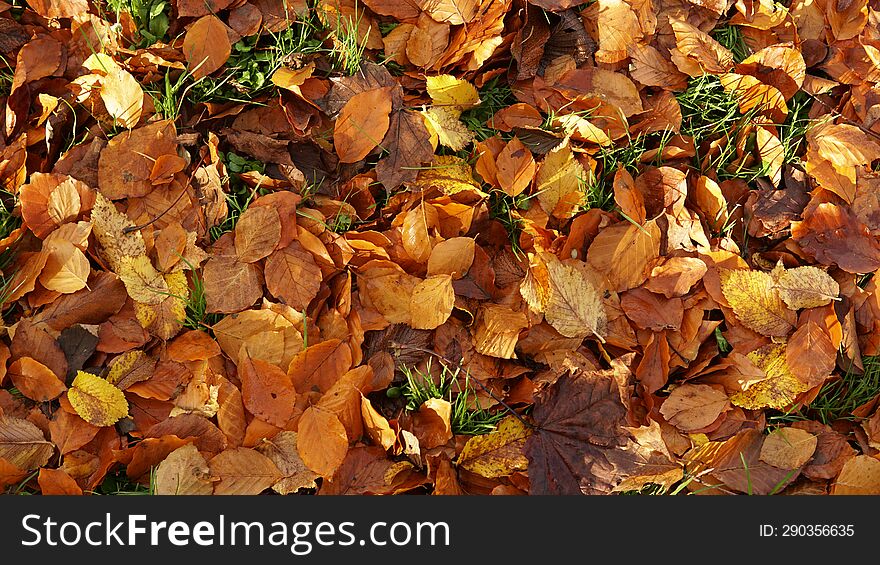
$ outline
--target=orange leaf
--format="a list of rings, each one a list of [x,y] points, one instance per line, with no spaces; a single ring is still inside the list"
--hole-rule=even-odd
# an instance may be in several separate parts
[[[44,468],[39,471],[38,482],[42,495],[82,495],[83,491],[72,477],[62,469],[50,469]]]
[[[333,140],[335,148],[341,162],[346,163],[354,163],[366,157],[383,139],[390,125],[390,114],[392,106],[391,87],[383,87],[361,92],[355,95],[345,104],[335,122]]]
[[[231,47],[225,25],[220,19],[212,15],[205,15],[194,23],[187,31],[182,49],[188,63],[187,67],[195,80],[199,79],[212,73],[225,64],[231,52]]]
[[[306,409],[299,421],[297,433],[297,449],[305,465],[314,472],[325,478],[331,477],[343,462],[348,450],[348,440],[345,428],[336,415],[313,406]]]
[[[516,196],[521,193],[529,186],[536,171],[536,165],[531,153],[518,138],[514,137],[506,145],[499,154],[496,161],[497,171],[497,179],[502,190],[510,196]]]
[[[245,407],[257,417],[278,427],[284,427],[293,415],[296,401],[296,394],[289,376],[279,368],[263,361],[243,356],[239,361],[239,377],[242,382],[242,395]]]
[[[9,368],[8,373],[15,387],[26,397],[39,402],[53,400],[62,394],[67,388],[64,384],[48,367],[29,357],[21,357],[12,363]]]

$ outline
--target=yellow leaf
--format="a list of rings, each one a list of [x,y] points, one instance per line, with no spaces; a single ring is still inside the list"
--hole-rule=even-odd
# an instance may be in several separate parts
[[[119,277],[123,282],[130,297],[134,300],[143,304],[154,305],[161,303],[168,297],[169,293],[168,285],[160,272],[155,269],[146,254],[135,257],[126,256],[122,258],[117,273]]]
[[[164,299],[159,303],[154,305],[135,301],[135,310],[138,320],[142,326],[160,339],[167,340],[176,335],[181,328],[186,316],[186,301],[190,295],[186,275],[181,271],[163,275],[164,281],[168,288],[166,295],[159,295]]]
[[[68,400],[78,415],[91,424],[102,427],[114,425],[118,420],[128,416],[128,404],[122,391],[114,386],[103,378],[79,370],[68,392]]]
[[[783,301],[793,310],[823,306],[828,304],[833,300],[840,300],[839,295],[840,291],[839,284],[829,275],[824,271],[814,266],[803,266],[783,271],[776,279],[775,287]]]
[[[420,0],[418,3],[419,7],[435,21],[441,23],[452,25],[461,25],[472,21],[479,10],[481,3],[476,0]]]
[[[145,352],[141,350],[133,350],[125,353],[115,358],[105,379],[112,385],[118,385],[122,378],[129,374],[132,368],[137,364],[141,363],[147,356]]]
[[[453,108],[440,106],[442,107],[431,107],[421,112],[424,117],[430,134],[432,132],[438,136],[439,143],[455,151],[459,151],[463,149],[474,140],[474,135],[458,118],[460,111]]]
[[[488,197],[480,189],[480,185],[473,177],[470,165],[464,159],[451,155],[436,155],[428,168],[420,171],[415,184],[421,191],[426,192],[431,188],[435,188],[448,195],[452,195],[465,191],[469,191],[480,197]]]
[[[782,409],[793,403],[797,395],[807,390],[811,387],[799,380],[791,371],[787,364],[785,352],[786,348],[784,344],[769,344],[746,355],[754,364],[766,374],[767,378],[754,384],[745,390],[731,396],[730,400],[733,405],[752,410],[765,408]]]
[[[750,329],[767,336],[785,336],[794,329],[796,322],[796,314],[785,305],[774,286],[773,278],[765,272],[744,269],[720,270],[721,285],[723,294],[739,320]]]
[[[119,68],[109,73],[103,78],[100,95],[108,114],[113,117],[116,125],[126,128],[133,128],[140,120],[143,108],[144,93],[139,82],[128,72],[123,69]]]
[[[146,255],[146,246],[140,231],[124,232],[125,228],[132,228],[136,225],[123,213],[119,212],[111,201],[104,197],[101,193],[97,193],[95,202],[91,212],[91,219],[93,226],[93,232],[104,251],[104,255],[113,270],[118,272],[123,257],[134,257]]]
[[[603,343],[607,322],[607,316],[599,292],[584,273],[585,264],[571,260],[564,263],[553,254],[545,253],[537,257],[537,262],[530,265],[529,271],[520,288],[522,295],[532,309],[543,313],[547,322],[563,336],[583,338],[593,333]]]
[[[487,478],[495,478],[508,476],[517,471],[522,471],[528,468],[528,461],[523,452],[525,441],[533,432],[521,420],[512,415],[506,417],[500,421],[495,431],[489,434],[475,436],[469,439],[462,450],[457,462],[459,467]]]
[[[770,178],[774,185],[778,187],[782,178],[782,167],[785,162],[785,150],[779,138],[763,126],[757,126],[756,133],[756,138],[758,150],[760,156],[763,164],[767,171],[767,176]]]
[[[587,175],[582,165],[575,158],[567,142],[547,154],[536,176],[537,196],[539,202],[544,211],[553,216],[562,219],[570,218],[577,212],[579,205],[584,202],[584,194],[579,190],[580,182],[586,181]]]
[[[461,110],[478,105],[480,102],[479,94],[476,88],[465,80],[458,79],[451,75],[438,75],[440,76],[427,77],[426,82],[427,91],[435,105],[453,107]]]
[[[88,259],[82,251],[70,242],[65,240],[55,238],[47,243],[49,253],[46,263],[39,277],[39,281],[46,289],[66,294],[75,292],[87,286],[87,282],[90,271],[90,265]]]

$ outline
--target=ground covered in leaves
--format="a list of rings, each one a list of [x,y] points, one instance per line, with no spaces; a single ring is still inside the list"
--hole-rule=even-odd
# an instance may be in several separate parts
[[[365,0],[0,0],[0,253],[3,329],[0,346],[0,488],[9,493],[310,494],[561,494],[586,493],[817,494],[880,493],[880,297],[875,276],[880,265],[880,2],[869,0]]]

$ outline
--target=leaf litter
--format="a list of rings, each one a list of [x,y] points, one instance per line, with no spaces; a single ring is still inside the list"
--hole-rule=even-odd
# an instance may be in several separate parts
[[[880,492],[880,302],[875,275],[880,267],[880,13],[868,2],[773,5],[766,2],[487,0],[460,2],[305,1],[158,2],[147,18],[134,1],[0,3],[0,262],[3,327],[0,352],[0,487],[49,494],[92,494],[119,477],[162,494],[435,494],[786,493],[863,494]]]

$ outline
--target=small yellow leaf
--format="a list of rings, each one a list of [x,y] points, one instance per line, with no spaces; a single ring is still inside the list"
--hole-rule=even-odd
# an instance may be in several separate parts
[[[523,281],[519,290],[532,309],[544,313],[546,321],[563,336],[584,338],[592,333],[602,342],[606,331],[607,317],[599,292],[587,277],[583,269],[587,268],[583,262],[568,261],[564,263],[554,255],[543,252],[530,267],[527,276]]]
[[[479,94],[476,88],[465,80],[458,79],[451,75],[438,75],[440,76],[427,77],[426,82],[427,92],[431,97],[435,105],[452,107],[462,110],[478,105],[480,102]]]
[[[464,469],[488,478],[495,478],[508,476],[517,471],[524,471],[528,466],[528,461],[523,452],[525,441],[533,432],[522,421],[514,416],[507,416],[499,422],[496,430],[490,434],[474,436],[467,441],[458,459],[458,466]]]
[[[474,134],[458,119],[460,112],[452,107],[432,107],[422,111],[429,131],[437,135],[439,143],[455,151],[459,151],[463,149],[470,143],[474,141]]]
[[[111,384],[106,379],[79,370],[67,394],[71,405],[80,417],[93,425],[102,427],[114,425],[118,420],[128,416],[128,404],[122,391]]]
[[[793,310],[823,306],[834,300],[839,300],[840,287],[838,283],[824,271],[816,267],[810,266],[803,266],[786,270],[777,278],[775,287],[783,301]]]
[[[766,272],[742,269],[720,271],[721,286],[723,294],[739,320],[750,329],[767,336],[786,336],[794,329],[796,322],[796,314],[785,305],[774,286],[773,278]]]
[[[146,246],[141,231],[124,232],[125,228],[132,228],[136,225],[125,214],[118,211],[112,202],[98,192],[91,213],[91,219],[93,226],[93,232],[104,251],[104,255],[113,270],[118,272],[123,256],[136,257],[146,254]]]
[[[110,72],[103,78],[100,94],[108,113],[113,118],[116,125],[126,128],[133,128],[140,120],[143,108],[144,93],[140,84],[131,74],[123,69],[119,68]]]
[[[123,282],[130,297],[134,300],[143,304],[156,305],[164,301],[169,295],[168,285],[160,272],[155,269],[146,254],[136,257],[125,256],[121,260],[117,274]]]
[[[733,405],[752,410],[766,408],[781,409],[793,403],[797,395],[808,390],[810,386],[804,383],[793,374],[787,364],[785,352],[787,347],[783,344],[771,344],[762,347],[748,354],[748,358],[767,375],[767,378],[752,385],[744,391],[731,396],[730,400]]]
[[[579,205],[583,203],[585,195],[579,189],[580,183],[586,181],[587,177],[585,169],[575,158],[568,143],[564,143],[559,147],[548,153],[536,176],[537,199],[546,213],[561,219],[570,218],[577,212]]]
[[[47,212],[50,218],[59,226],[64,223],[74,219],[79,215],[81,208],[81,199],[76,187],[76,180],[71,177],[63,181],[50,193],[47,205]]]

